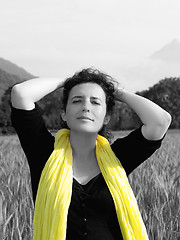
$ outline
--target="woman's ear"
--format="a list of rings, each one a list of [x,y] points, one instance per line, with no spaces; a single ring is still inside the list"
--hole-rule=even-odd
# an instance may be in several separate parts
[[[110,119],[110,115],[106,115],[104,119],[104,125],[107,125],[109,123]]]
[[[64,110],[61,112],[61,117],[64,122],[66,122],[66,114]]]

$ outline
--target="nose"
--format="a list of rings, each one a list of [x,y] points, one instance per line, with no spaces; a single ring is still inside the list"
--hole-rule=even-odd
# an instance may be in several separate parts
[[[90,112],[90,110],[88,106],[84,106],[82,111],[85,112]]]
[[[85,112],[90,112],[90,106],[88,101],[87,100],[84,102],[83,109],[82,111]]]
[[[90,110],[86,108],[83,108],[83,112],[89,112]]]

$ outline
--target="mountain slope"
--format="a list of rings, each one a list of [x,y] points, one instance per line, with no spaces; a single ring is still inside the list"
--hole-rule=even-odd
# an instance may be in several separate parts
[[[0,101],[1,103],[1,99],[3,95],[7,89],[15,84],[23,81],[22,79],[15,75],[12,75],[6,72],[1,69],[0,70]]]
[[[161,60],[167,62],[173,62],[171,63],[179,62],[180,64],[180,42],[176,39],[174,39],[174,40],[170,42],[170,43],[166,45],[158,51],[157,51],[149,58],[154,59]]]
[[[32,75],[26,71],[22,68],[11,62],[2,58],[0,58],[0,69],[1,69],[10,74],[18,76],[19,78],[23,80],[27,80],[33,77],[33,75]]]

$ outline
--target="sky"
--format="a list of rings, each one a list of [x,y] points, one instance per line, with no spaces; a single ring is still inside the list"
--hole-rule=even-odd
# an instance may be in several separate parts
[[[36,76],[49,77],[69,77],[75,72],[87,67],[93,67],[109,74],[116,79],[125,87],[132,91],[142,89],[155,83],[162,75],[154,76],[160,66],[150,62],[149,57],[155,52],[174,39],[180,40],[180,13],[179,15],[180,4],[179,0],[88,0],[13,0],[1,1],[0,14],[0,57],[5,59],[11,61]],[[165,71],[164,75],[168,75]]]

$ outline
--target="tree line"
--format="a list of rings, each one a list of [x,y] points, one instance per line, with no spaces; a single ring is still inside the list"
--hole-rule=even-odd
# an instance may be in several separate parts
[[[162,107],[170,113],[172,117],[171,129],[180,129],[180,77],[170,77],[159,81],[158,83],[146,90],[139,92],[135,93],[151,100],[157,104]],[[48,95],[40,101],[38,103],[42,109],[43,113],[43,117],[48,128],[52,130],[56,130],[61,128],[60,114],[61,110],[61,98],[62,94],[61,90],[58,90]],[[114,110],[108,127],[112,130],[116,131],[121,130],[128,130],[136,128],[142,124],[140,120],[134,111],[125,104],[120,102],[114,106]],[[10,116],[11,111],[10,102],[10,98],[11,86],[5,92],[1,100],[0,109],[0,134],[14,133],[14,130],[11,123]]]

